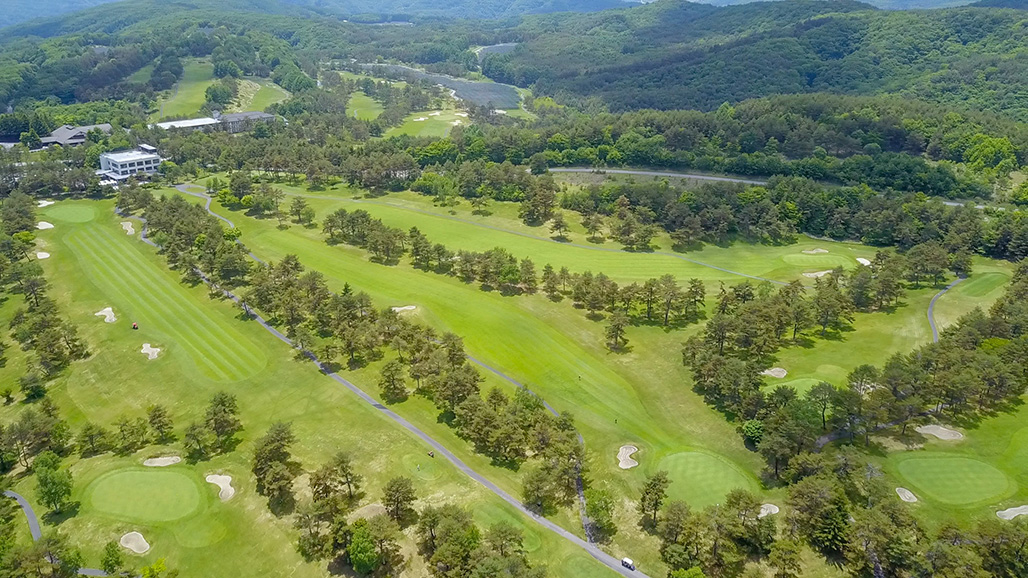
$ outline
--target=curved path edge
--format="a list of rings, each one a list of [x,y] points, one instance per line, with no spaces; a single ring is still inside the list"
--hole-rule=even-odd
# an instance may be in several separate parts
[[[930,326],[932,334],[933,342],[939,342],[939,334],[936,322],[934,318],[934,308],[938,299],[942,297],[946,293],[956,285],[966,279],[966,277],[958,277],[935,295],[930,301],[927,312],[927,316]]]
[[[377,401],[358,386],[331,370],[310,351],[302,351],[304,355],[316,365],[322,373],[342,385],[377,410],[423,441],[448,460],[460,471],[545,528],[572,543],[615,572],[628,577],[650,578],[639,570],[632,571],[622,566],[620,561],[593,544],[531,510],[520,501],[474,470],[439,442],[398,414]],[[271,334],[291,347],[295,347],[292,340],[272,326],[260,315],[245,305],[241,299],[232,292],[218,286],[203,274],[199,272],[204,281],[221,292],[224,296],[243,307],[249,316]],[[146,219],[136,216],[127,216],[143,223],[140,239],[151,246],[156,247],[155,243],[147,237]],[[205,195],[184,190],[185,185],[175,187],[181,192],[206,199],[208,213],[211,199]],[[472,358],[474,362],[519,386],[525,387],[494,369]],[[214,215],[231,226],[235,226],[222,216]]]
[[[22,494],[9,490],[3,492],[3,496],[14,499],[18,504],[22,510],[26,518],[33,541],[37,541],[41,539],[42,533],[38,518],[34,510],[28,500]],[[102,570],[89,568],[79,568],[78,575],[89,576],[104,577],[108,574]]]

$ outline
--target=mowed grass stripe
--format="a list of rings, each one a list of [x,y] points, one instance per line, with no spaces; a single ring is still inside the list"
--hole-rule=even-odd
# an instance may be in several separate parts
[[[195,354],[198,363],[211,369],[222,379],[234,381],[252,374],[254,364],[261,365],[259,358],[250,356],[249,362],[236,355],[238,348],[221,347],[205,324],[195,322],[203,313],[173,290],[165,279],[153,275],[152,265],[141,259],[133,259],[126,254],[115,254],[105,251],[106,245],[90,245],[94,253],[104,255],[104,262],[108,270],[107,283],[114,286],[123,285],[134,296],[146,296],[136,298],[137,302],[156,319],[161,319],[162,327],[174,328],[169,332],[182,334],[176,341]],[[222,331],[224,340],[222,344],[235,342],[228,334]],[[165,299],[158,299],[150,291],[156,287]],[[136,272],[146,272],[148,279],[137,278]],[[124,263],[132,259],[131,268],[126,268]],[[216,365],[211,363],[213,358],[223,363]],[[231,353],[231,360],[223,354]],[[94,236],[92,240],[98,240],[100,236]],[[181,321],[190,320],[189,324]],[[211,326],[218,329],[216,324]]]
[[[104,252],[100,246],[87,241],[76,241],[79,250],[92,261],[105,264],[96,266],[95,272],[108,291],[118,295],[122,301],[132,302],[137,309],[142,311],[144,317],[162,327],[174,327],[180,330],[170,329],[169,334],[191,334],[184,337],[180,335],[175,336],[177,344],[182,346],[205,372],[211,377],[223,381],[233,380],[233,375],[218,365],[212,364],[210,359],[193,345],[204,340],[192,331],[180,331],[185,328],[175,322],[184,316],[176,312],[182,309],[153,302],[148,296],[149,289],[135,283],[128,284],[124,281],[132,276],[119,267],[105,266],[119,257]]]
[[[236,332],[230,331],[218,324],[202,322],[208,320],[204,312],[181,293],[181,288],[171,282],[148,261],[137,252],[131,250],[118,255],[132,257],[133,265],[132,270],[139,270],[148,274],[150,282],[157,286],[163,286],[162,294],[174,301],[168,303],[175,306],[176,311],[191,322],[187,325],[195,336],[205,342],[208,347],[200,351],[205,358],[213,354],[235,368],[234,374],[246,375],[261,367],[264,362],[263,356],[252,348],[240,347],[249,343]],[[117,237],[109,231],[101,229],[97,231],[112,243],[103,247],[115,247],[119,243],[128,248],[124,240]],[[135,282],[131,271],[125,271],[124,266],[125,260],[110,261],[125,273],[123,278]],[[231,342],[237,347],[217,347]],[[222,352],[231,354],[231,361],[221,355]],[[203,337],[214,337],[214,341]],[[181,326],[175,322],[174,327]],[[221,335],[211,335],[216,332]]]
[[[201,310],[183,296],[166,278],[155,273],[152,264],[133,251],[118,250],[118,244],[124,242],[96,227],[69,235],[69,241],[77,245],[94,263],[94,269],[103,279],[105,285],[142,309],[170,333],[177,337],[178,344],[188,350],[200,365],[208,368],[221,379],[236,381],[252,374],[265,364],[261,356],[250,348],[240,347],[247,342],[240,335],[231,333],[216,323],[204,322],[208,319]]]

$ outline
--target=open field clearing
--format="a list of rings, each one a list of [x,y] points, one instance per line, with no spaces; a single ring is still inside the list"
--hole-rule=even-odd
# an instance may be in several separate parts
[[[78,363],[53,388],[51,394],[76,429],[87,420],[107,425],[124,416],[141,417],[150,403],[168,406],[179,432],[199,415],[212,393],[225,390],[238,396],[244,429],[237,449],[207,461],[143,468],[144,459],[181,452],[180,446],[149,447],[133,455],[71,459],[77,514],[61,522],[62,529],[83,545],[86,561],[95,566],[104,543],[138,531],[150,546],[140,562],[164,558],[184,575],[246,575],[254,567],[289,567],[295,576],[323,576],[323,565],[304,563],[297,553],[290,519],[269,516],[265,499],[256,494],[249,463],[253,439],[262,435],[273,421],[291,421],[297,436],[294,455],[306,468],[315,469],[337,451],[350,450],[369,490],[359,507],[379,501],[382,484],[395,475],[411,475],[423,504],[456,501],[472,510],[481,522],[508,519],[523,529],[534,559],[556,567],[579,552],[565,540],[556,539],[443,460],[428,458],[425,445],[324,376],[312,364],[295,362],[289,349],[259,326],[240,320],[238,308],[209,298],[205,288],[184,286],[153,249],[124,234],[109,202],[65,201],[47,209],[56,228],[39,235],[54,256],[46,262],[48,275],[55,280],[54,295],[90,344],[93,357]],[[451,433],[438,438],[476,469],[488,470],[488,460],[471,453],[466,444]],[[231,475],[235,495],[223,502],[218,487],[204,480],[211,473]],[[568,576],[604,576],[603,568],[586,555]],[[161,356],[151,362],[137,352],[143,338],[162,348]],[[421,558],[414,555],[404,576],[424,576],[428,573]],[[36,482],[26,478],[15,487],[33,500]],[[119,318],[110,324],[94,313],[110,306]],[[19,405],[0,408],[5,419],[20,411]],[[434,422],[434,413],[419,407],[425,422]],[[196,356],[202,346],[210,360],[205,366]],[[516,491],[516,482],[500,477],[499,483]],[[435,424],[441,435],[451,431]]]
[[[182,117],[196,115],[206,100],[205,91],[214,81],[212,64],[206,61],[193,59],[183,60],[184,70],[183,75],[179,82],[171,89],[169,96],[160,99],[157,104],[158,112],[153,115],[155,119],[170,117]]]
[[[361,120],[373,120],[379,116],[384,110],[384,105],[360,92],[354,92],[350,98],[347,108],[347,113]]]

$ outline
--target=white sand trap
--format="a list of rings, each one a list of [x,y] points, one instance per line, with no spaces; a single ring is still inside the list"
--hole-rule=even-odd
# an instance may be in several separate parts
[[[456,116],[463,117],[468,117],[468,113],[459,112],[454,114],[456,114]]]
[[[51,254],[47,252],[37,252],[36,254],[36,258],[41,260],[50,258]]]
[[[954,441],[963,439],[964,435],[960,432],[952,429],[937,425],[925,425],[915,428],[917,432],[936,437],[941,440],[950,441]]]
[[[1022,506],[1014,507],[996,512],[998,517],[1004,520],[1011,520],[1019,516],[1028,516],[1028,505],[1024,505]]]
[[[409,306],[405,306],[391,307],[392,311],[396,312],[413,311],[417,309],[418,308],[414,305],[407,305]]]
[[[787,377],[787,371],[783,368],[778,367],[774,367],[761,372],[761,376],[762,375],[768,376],[780,379]]]
[[[763,518],[769,515],[779,514],[780,508],[776,505],[768,503],[761,505],[759,515],[758,513],[758,518]]]
[[[51,223],[44,221],[40,221],[39,223],[38,221],[36,228],[39,230],[44,230],[53,229],[54,225]]]
[[[151,467],[165,467],[180,463],[183,460],[178,456],[165,456],[146,459],[143,463],[144,466]]]
[[[133,531],[122,536],[120,540],[120,545],[125,548],[137,554],[144,554],[150,549],[150,545],[140,533]]]
[[[98,316],[103,316],[106,323],[114,323],[117,319],[111,307],[107,307],[93,315]]]
[[[458,119],[459,120],[456,120],[452,121],[451,125],[456,126],[462,125],[463,123],[464,122]]]
[[[819,278],[832,273],[832,270],[823,270],[825,271],[813,272],[809,272],[803,273],[803,276],[810,278]]]
[[[235,490],[231,484],[232,479],[231,476],[210,474],[205,477],[206,481],[219,487],[219,498],[223,501],[227,501],[234,496]]]
[[[829,253],[829,251],[825,249],[821,248],[814,248],[816,249],[808,250],[803,250],[802,253],[812,255]]]
[[[637,466],[638,462],[630,457],[639,450],[635,445],[624,445],[619,450],[617,457],[619,461],[619,467],[622,469],[629,469]]]
[[[51,205],[55,204],[55,201],[47,200],[39,200],[37,204],[38,208],[44,208]]]
[[[154,348],[148,343],[144,343],[142,347],[141,352],[147,355],[149,360],[157,359],[159,352],[162,351],[158,348]]]
[[[429,116],[440,116],[441,114],[440,110],[435,112],[429,113]]]
[[[412,120],[415,122],[422,122],[428,120],[426,117],[420,117]]]
[[[901,487],[897,487],[895,491],[902,501],[909,503],[914,503],[918,501],[918,498],[909,490],[905,488]]]
[[[135,231],[132,222],[128,221],[125,221],[120,223],[123,229],[127,235],[134,235]]]
[[[855,259],[857,260],[856,261],[862,265],[866,266],[870,266],[872,262],[868,259],[860,257],[859,257]]]

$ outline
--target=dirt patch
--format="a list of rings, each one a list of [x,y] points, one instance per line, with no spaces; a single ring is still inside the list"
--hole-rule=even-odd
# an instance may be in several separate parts
[[[107,307],[97,312],[93,315],[98,316],[104,316],[104,323],[114,323],[117,319],[111,307]]]
[[[870,266],[872,262],[868,259],[860,257],[859,257],[855,259],[857,260],[856,261],[862,265],[866,266]]]
[[[381,504],[375,503],[366,505],[352,512],[348,517],[351,522],[361,518],[369,519],[379,515],[386,514],[388,510]]]
[[[38,221],[36,228],[39,230],[44,230],[53,229],[54,225],[51,223],[44,221],[40,221],[39,223]]]
[[[167,467],[181,462],[182,458],[178,456],[164,456],[162,457],[157,457],[144,460],[143,465],[149,467]]]
[[[219,487],[219,498],[223,501],[227,501],[233,497],[235,493],[235,489],[231,484],[232,480],[231,476],[225,475],[210,474],[205,477],[206,481]]]
[[[930,435],[945,441],[955,441],[963,439],[964,435],[960,432],[955,430],[938,425],[931,425],[917,426],[916,431],[925,435]]]
[[[763,518],[769,515],[774,515],[780,513],[780,508],[774,504],[767,503],[761,505],[759,515],[758,513],[758,518]]]
[[[761,374],[767,376],[780,379],[787,377],[787,371],[783,368],[775,367],[762,371]]]
[[[816,249],[807,250],[803,250],[802,253],[810,255],[821,254],[829,253],[829,251],[825,249],[821,248],[814,248]]]
[[[418,308],[414,305],[410,305],[406,306],[400,306],[391,308],[393,312],[398,312],[413,311]]]
[[[998,517],[1005,520],[1011,520],[1019,516],[1028,516],[1028,505],[1021,505],[1023,506],[1014,507],[996,512]]]
[[[905,488],[901,487],[897,487],[895,491],[902,501],[909,503],[916,503],[918,499],[911,491]]]
[[[135,531],[124,534],[119,541],[121,546],[137,554],[144,554],[150,549],[150,545],[140,533]]]
[[[37,204],[38,208],[44,208],[55,204],[55,201],[49,200],[39,200]]]
[[[149,360],[156,359],[161,350],[157,348],[152,347],[149,343],[144,343],[140,352],[147,355]]]
[[[50,258],[51,254],[47,252],[43,252],[41,251],[36,253],[36,258],[40,260],[46,259]]]
[[[807,272],[803,273],[803,276],[809,278],[819,278],[832,273],[832,270],[823,270],[825,271],[811,272]]]
[[[623,445],[619,450],[617,457],[619,461],[619,467],[622,469],[629,469],[638,466],[638,462],[634,459],[631,456],[639,450],[635,445]]]
[[[127,235],[134,235],[135,231],[132,222],[128,221],[125,221],[120,223],[123,229]]]

